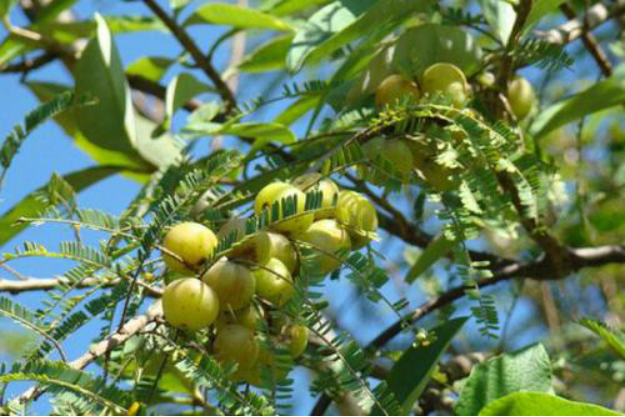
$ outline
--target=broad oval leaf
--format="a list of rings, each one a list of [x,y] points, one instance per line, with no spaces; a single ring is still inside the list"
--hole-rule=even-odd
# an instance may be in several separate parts
[[[603,407],[592,404],[571,401],[557,396],[536,392],[517,392],[496,400],[488,404],[479,414],[481,416],[588,416],[620,416],[623,415]]]
[[[406,275],[405,280],[407,283],[411,283],[427,270],[442,257],[446,255],[452,248],[454,244],[454,241],[447,239],[443,233],[430,242],[423,252],[412,266]]]
[[[475,415],[490,402],[514,392],[523,391],[550,392],[552,388],[552,380],[550,362],[547,352],[542,345],[537,344],[516,352],[504,354],[490,359],[475,366],[462,390],[454,411],[456,415]]]
[[[281,19],[266,13],[253,9],[230,4],[219,3],[217,4],[207,4],[198,8],[184,23],[184,26],[199,24],[214,24],[232,26],[236,28],[247,29],[269,29],[283,31],[292,31],[292,27]]]
[[[470,75],[480,68],[482,52],[478,44],[470,34],[455,27],[436,24],[424,24],[407,31],[397,40],[393,61],[394,65],[407,75],[420,77],[424,70],[435,63],[444,62],[453,64],[462,69],[465,74]]]
[[[167,88],[165,101],[166,103],[166,118],[165,125],[168,129],[171,121],[171,120],[177,110],[190,100],[200,94],[214,90],[209,86],[199,81],[196,77],[189,73],[181,73],[172,79]]]
[[[531,130],[536,137],[541,137],[558,128],[583,117],[616,105],[621,105],[625,103],[625,65],[620,65],[612,76],[595,84],[583,91],[559,102],[542,111],[540,115],[532,125]]]
[[[291,35],[287,35],[269,40],[268,42],[262,44],[242,60],[238,67],[239,71],[250,73],[255,73],[283,69],[285,65],[285,61],[289,51],[293,38]]]
[[[154,82],[160,81],[170,67],[175,61],[169,58],[161,57],[143,57],[131,63],[126,69],[126,74],[130,76],[138,76]]]
[[[541,19],[555,11],[560,5],[567,0],[537,0],[533,2],[532,7],[523,28],[523,33],[528,33]]]

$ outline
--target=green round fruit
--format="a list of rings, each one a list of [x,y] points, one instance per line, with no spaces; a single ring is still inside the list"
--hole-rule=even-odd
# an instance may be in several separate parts
[[[305,350],[308,344],[309,333],[309,329],[307,327],[300,325],[291,325],[286,331],[288,339],[288,347],[291,354],[294,358],[301,356]]]
[[[509,83],[507,93],[508,102],[513,113],[518,120],[524,119],[531,111],[536,101],[536,98],[534,90],[530,82],[524,78],[518,77]]]
[[[173,226],[167,233],[163,241],[163,248],[179,257],[183,262],[166,252],[163,252],[163,258],[168,267],[173,271],[186,274],[192,274],[198,270],[203,264],[213,253],[218,243],[218,239],[210,229],[199,223],[185,222]]]
[[[244,266],[231,261],[223,257],[213,265],[203,276],[202,280],[212,288],[218,296],[220,301],[221,310],[236,310],[248,306],[256,289],[256,281],[251,271]]]
[[[213,345],[216,357],[220,362],[235,361],[238,365],[240,370],[249,370],[256,364],[259,352],[259,346],[254,334],[254,332],[243,326],[234,324],[225,326],[217,331],[216,337]]]
[[[458,187],[458,182],[453,177],[453,170],[449,168],[441,166],[432,161],[424,163],[419,170],[424,179],[431,187],[440,192],[448,191]]]
[[[257,215],[261,215],[265,210],[269,212],[271,223],[270,227],[277,231],[288,233],[296,233],[307,229],[314,220],[314,213],[308,213],[304,214],[306,201],[306,194],[295,187],[289,184],[281,182],[277,182],[268,185],[261,190],[257,196],[255,202],[255,211]],[[293,199],[297,198],[296,209],[289,219],[283,219],[283,209],[282,204],[285,199]],[[279,209],[277,218],[273,218],[273,207],[277,204]]]
[[[298,267],[299,262],[297,253],[291,241],[286,237],[280,234],[269,232],[260,232],[256,239],[256,246],[257,260],[259,264],[264,265],[268,263],[273,258],[280,260],[287,268],[290,273],[294,274]]]
[[[220,308],[218,296],[210,287],[199,280],[194,278],[185,278],[173,282],[166,287],[163,293],[162,300],[163,310],[166,321],[173,326],[183,329],[193,331],[209,326],[216,320]]]
[[[379,108],[394,105],[401,101],[406,97],[410,97],[414,102],[418,101],[421,95],[419,88],[414,82],[399,74],[395,74],[387,77],[381,82],[376,91],[375,98],[376,106]]]
[[[427,68],[423,73],[421,85],[424,92],[430,94],[439,93],[450,99],[455,107],[462,107],[467,100],[470,94],[470,90],[465,76],[461,69],[452,64],[446,63],[437,63]]]
[[[338,252],[344,249],[350,250],[351,246],[350,235],[334,219],[325,219],[314,222],[310,228],[299,237],[300,240],[309,244],[315,253],[320,262],[320,269],[323,274],[329,273],[337,269],[341,263],[340,259],[336,256]]]
[[[279,306],[283,305],[291,299],[295,293],[295,290],[291,274],[286,266],[278,259],[272,258],[268,263],[254,271],[257,285],[256,290],[257,294],[268,301]]]
[[[369,235],[376,232],[378,227],[378,220],[375,208],[371,202],[359,193],[352,191],[341,191],[336,212],[336,217],[339,222],[346,227],[350,237],[352,249],[358,249],[366,245],[371,239]]]
[[[256,308],[251,305],[236,311],[224,310],[220,313],[215,324],[218,330],[228,325],[236,324],[241,325],[253,331],[257,331],[258,323],[262,318],[262,315],[257,308]]]
[[[234,217],[223,225],[217,235],[220,240],[235,237],[232,245],[226,255],[233,258],[245,258],[256,259],[256,242],[257,234],[246,235],[246,230],[248,219],[238,217]]]
[[[307,174],[299,177],[296,181],[304,186],[304,192],[317,191],[321,192],[322,197],[321,206],[315,213],[315,220],[317,220],[332,217],[334,213],[335,206],[338,199],[339,189],[335,182],[329,179],[323,179],[319,180],[320,176],[319,174]]]

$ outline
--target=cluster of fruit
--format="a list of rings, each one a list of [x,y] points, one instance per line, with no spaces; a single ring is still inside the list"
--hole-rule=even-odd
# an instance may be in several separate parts
[[[365,157],[372,159],[381,159],[393,171],[371,176],[371,170],[365,167],[360,168],[362,176],[379,185],[393,178],[403,180],[409,178],[414,171],[424,181],[440,193],[458,187],[458,182],[454,178],[458,171],[454,167],[441,165],[436,160],[444,143],[428,135],[416,137],[385,138],[377,137],[366,142],[362,147]],[[461,69],[451,63],[437,63],[427,68],[421,76],[419,84],[401,74],[394,74],[387,77],[380,83],[375,92],[375,103],[378,108],[382,109],[402,101],[417,102],[423,94],[433,95],[437,94],[446,98],[456,109],[466,105],[472,93],[472,89]],[[516,78],[509,83],[507,91],[507,101],[512,112],[518,120],[525,118],[531,110],[535,101],[535,95],[530,83],[522,78]],[[454,139],[460,139],[465,135],[462,131],[452,126],[440,128]]]
[[[238,366],[236,377],[256,385],[260,384],[260,365],[273,367],[273,355],[258,341],[271,336],[273,343],[288,349],[293,357],[301,355],[307,346],[309,333],[305,326],[292,323],[286,318],[267,320],[270,336],[258,333],[259,322],[268,318],[268,314],[287,303],[296,293],[294,279],[299,274],[300,248],[309,248],[317,260],[316,264],[324,275],[335,271],[341,264],[340,255],[346,251],[363,247],[372,237],[377,229],[378,222],[375,208],[363,195],[352,191],[341,191],[331,179],[320,179],[318,175],[306,175],[293,183],[275,182],[263,188],[256,197],[254,206],[257,218],[268,216],[269,229],[245,233],[249,220],[234,217],[224,225],[217,235],[204,225],[190,222],[177,224],[168,231],[162,244],[163,258],[169,269],[187,277],[172,281],[165,288],[162,299],[165,319],[173,326],[190,331],[196,331],[213,325],[212,350],[219,361],[235,361]],[[213,257],[220,239],[234,242],[212,266],[204,272],[203,268],[206,262]],[[306,210],[307,191],[320,198],[317,210]]]

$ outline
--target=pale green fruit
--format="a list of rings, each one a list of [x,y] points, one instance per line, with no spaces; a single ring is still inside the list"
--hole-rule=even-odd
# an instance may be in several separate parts
[[[357,192],[351,191],[341,191],[336,211],[336,217],[339,222],[346,227],[351,239],[351,245],[352,249],[358,249],[366,245],[370,240],[369,234],[376,232],[378,227],[378,219],[376,210],[369,200]]]
[[[273,380],[276,383],[285,379],[288,374],[288,370],[279,368],[278,367],[272,353],[260,343],[259,346],[259,354],[257,362],[250,369],[245,371],[240,374],[241,378],[248,383],[258,387],[263,387],[261,379],[261,366],[269,370],[273,376]]]
[[[235,361],[241,370],[251,369],[257,362],[259,351],[259,346],[253,331],[243,326],[234,324],[225,326],[222,328],[218,329],[213,347],[217,358],[220,362]]]
[[[173,226],[167,233],[163,241],[163,246],[167,251],[176,255],[184,261],[184,263],[163,251],[163,258],[168,267],[173,271],[185,274],[192,274],[198,270],[203,264],[213,253],[218,243],[218,239],[210,229],[198,223],[188,222],[184,222]]]
[[[219,300],[217,295],[210,287],[199,280],[194,278],[185,278],[173,282],[168,285],[163,292],[162,301],[164,315],[167,322],[173,326],[186,330],[195,331],[210,325],[216,320],[219,310]]]
[[[234,217],[224,224],[218,233],[218,238],[221,240],[225,238],[230,238],[234,235],[236,237],[226,255],[232,258],[249,258],[255,260],[256,258],[256,242],[257,234],[246,235],[246,229],[247,219],[239,217]]]
[[[203,276],[202,280],[212,288],[217,294],[219,298],[222,310],[235,310],[248,306],[255,292],[256,286],[256,281],[251,271],[244,266],[231,261],[223,257],[213,265]]]
[[[320,269],[323,274],[329,273],[337,269],[341,263],[340,259],[336,256],[338,252],[344,249],[350,250],[351,244],[349,235],[334,219],[325,219],[314,222],[310,228],[299,237],[300,240],[309,244],[320,262]]]
[[[452,64],[446,63],[438,63],[429,67],[424,71],[421,84],[422,88],[425,93],[433,94],[437,92],[442,94],[450,99],[455,107],[462,107],[470,95],[470,90],[465,76],[461,69]]]
[[[315,213],[315,220],[332,217],[334,213],[335,204],[338,198],[339,189],[335,182],[329,179],[320,179],[320,174],[307,174],[297,178],[296,182],[303,185],[302,189],[307,193],[311,191],[320,191],[322,196],[321,206]]]
[[[290,184],[280,182],[276,182],[268,185],[262,189],[255,199],[255,211],[257,215],[261,215],[263,211],[268,210],[272,224],[269,226],[274,230],[287,233],[296,233],[307,229],[314,220],[314,213],[309,213],[303,214],[305,210],[306,198],[306,194]],[[292,199],[297,198],[296,211],[287,219],[282,219],[283,213],[282,202],[286,199]],[[273,206],[278,203],[278,217],[273,219]]]
[[[368,141],[362,147],[363,153],[368,159],[381,162],[379,169],[377,170],[378,174],[374,176],[368,175],[369,169],[367,165],[360,166],[358,170],[362,178],[368,178],[368,180],[377,185],[382,185],[390,179],[403,180],[407,180],[412,172],[414,167],[413,157],[409,146],[401,140],[395,139],[386,139],[379,137]]]
[[[254,271],[257,284],[256,291],[259,296],[274,304],[281,306],[290,300],[295,293],[295,290],[291,274],[285,265],[278,259],[272,257],[268,263]]]
[[[509,83],[508,87],[507,96],[511,109],[517,119],[520,120],[524,119],[531,111],[536,101],[534,89],[529,81],[521,77],[517,77]]]
[[[308,344],[309,333],[309,329],[307,327],[300,325],[291,325],[286,331],[288,339],[288,347],[291,354],[294,358],[301,356],[305,350]]]
[[[458,187],[458,182],[453,177],[453,170],[449,168],[441,166],[432,161],[433,162],[427,162],[421,166],[420,171],[426,182],[436,190],[440,192],[448,191]]]
[[[292,275],[297,270],[299,262],[297,253],[291,241],[286,237],[278,233],[266,232],[260,232],[256,239],[257,260],[259,264],[264,265],[268,263],[273,258],[280,260],[287,268]]]
[[[421,95],[419,88],[414,82],[399,74],[395,74],[384,79],[377,88],[375,96],[376,106],[381,108],[394,105],[401,101],[406,97],[410,97],[414,102],[418,101]]]
[[[215,324],[218,330],[228,325],[236,324],[241,325],[253,331],[257,331],[258,323],[262,319],[262,315],[257,308],[256,308],[251,305],[236,311],[227,310],[223,310],[219,315]]]

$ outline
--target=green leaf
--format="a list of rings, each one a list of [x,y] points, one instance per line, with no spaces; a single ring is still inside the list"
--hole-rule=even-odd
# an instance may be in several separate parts
[[[48,186],[45,185],[36,191],[28,195],[17,204],[0,216],[0,247],[28,227],[26,224],[15,224],[21,217],[36,217],[41,211],[46,209],[44,202],[37,198],[38,194]],[[73,187],[76,192],[80,192],[101,180],[119,172],[122,168],[115,166],[102,166],[89,168],[74,172],[63,176],[64,180]]]
[[[409,0],[380,0],[362,14],[356,12],[362,12],[362,7],[357,8],[344,6],[342,2],[335,2],[323,8],[313,15],[308,21],[297,33],[287,60],[287,67],[294,72],[299,71],[305,62],[316,63],[329,56],[347,44],[360,38],[364,35],[371,35],[380,30],[390,33],[403,21],[416,13],[425,11],[436,2],[427,0],[417,2]]]
[[[160,81],[170,67],[175,61],[171,59],[163,57],[143,57],[131,63],[126,69],[126,74],[128,75],[139,76],[148,80],[156,82]]]
[[[533,392],[517,392],[496,400],[488,404],[479,414],[481,416],[584,416],[621,416],[621,414],[603,407],[592,404],[576,402],[559,397],[543,393]]]
[[[321,99],[319,96],[304,96],[295,102],[281,113],[280,115],[276,117],[275,122],[281,124],[285,126],[290,126],[298,120],[305,114],[309,111],[315,108],[319,103]]]
[[[237,68],[242,72],[255,73],[283,69],[285,66],[285,61],[288,54],[293,37],[292,34],[272,39],[256,48],[253,52],[244,58]]]
[[[410,415],[410,411],[425,388],[442,355],[453,339],[467,321],[469,317],[462,317],[449,320],[431,331],[435,339],[429,346],[412,347],[406,350],[393,366],[386,381],[389,387],[394,394],[396,400],[400,403],[405,415]],[[370,415],[381,415],[375,409]]]
[[[296,136],[289,128],[281,124],[277,123],[247,122],[229,125],[225,125],[219,130],[219,134],[249,137],[256,139],[249,153],[249,157],[253,155],[267,144],[273,141],[285,144],[289,144],[296,141]]]
[[[507,44],[509,38],[516,19],[516,13],[512,5],[508,2],[497,0],[482,0],[480,1],[485,18],[498,37],[504,45]]]
[[[109,30],[104,19],[97,14],[96,19],[98,23],[97,36],[89,42],[76,66],[75,73],[76,92],[80,94],[89,93],[99,100],[97,105],[81,108],[76,111],[76,120],[79,128],[87,140],[102,148],[123,153],[138,163],[144,161],[133,146],[137,142],[135,123],[135,116],[130,94],[120,57]]]
[[[462,390],[454,411],[456,415],[476,415],[484,407],[492,401],[514,392],[521,391],[549,392],[552,388],[552,380],[550,362],[547,352],[541,344],[537,344],[516,352],[504,354],[490,359],[475,366]]]
[[[292,14],[310,8],[324,4],[329,2],[329,0],[282,0],[276,2],[271,8],[270,10],[273,15],[279,16]]]
[[[146,174],[152,169],[144,161],[139,162],[122,152],[109,150],[99,146],[87,140],[78,128],[75,119],[75,114],[72,112],[65,112],[58,115],[54,118],[56,122],[70,138],[72,138],[76,146],[87,154],[100,165],[105,165],[125,167],[135,172],[124,174],[144,182],[147,178],[145,174],[140,174],[139,171],[145,170]],[[70,90],[69,86],[59,84],[43,82],[27,82],[25,84],[36,96],[41,101],[47,101],[64,91]]]
[[[282,31],[292,31],[292,27],[288,24],[280,19],[271,15],[252,9],[230,4],[217,3],[219,4],[207,4],[198,8],[184,23],[184,26],[199,24],[213,24],[230,26],[243,29],[270,29]]]
[[[432,266],[436,262],[450,251],[455,242],[446,238],[444,234],[441,234],[430,242],[421,255],[412,266],[406,275],[405,280],[407,283],[411,283]]]
[[[590,114],[618,105],[625,103],[625,65],[620,65],[612,76],[604,80],[598,82],[587,89],[555,104],[542,111],[539,116],[533,124],[531,130],[536,137],[541,137],[556,129],[569,123],[580,119]]]
[[[0,17],[3,18],[8,15],[15,4],[17,0],[0,0]]]
[[[190,100],[200,94],[212,91],[210,87],[199,81],[194,75],[187,73],[181,73],[171,80],[167,88],[166,95],[166,119],[164,124],[168,130],[170,125],[170,124],[175,112]]]
[[[420,77],[425,69],[435,63],[446,62],[458,66],[465,74],[470,75],[479,69],[482,64],[481,60],[482,52],[480,47],[471,35],[465,31],[455,27],[433,24],[424,24],[406,31],[397,41],[392,63],[404,73],[412,77],[416,76]]]
[[[625,333],[617,329],[612,329],[605,324],[589,318],[583,318],[578,322],[582,325],[592,331],[603,339],[621,358],[625,360]]]
[[[567,0],[538,0],[533,3],[532,8],[530,12],[523,28],[523,33],[528,33],[541,19],[555,11],[558,7]]]
[[[178,140],[167,131],[162,129],[155,123],[138,114],[136,118],[137,140],[136,147],[142,156],[153,165],[162,169],[180,161],[182,157],[183,143]]]

